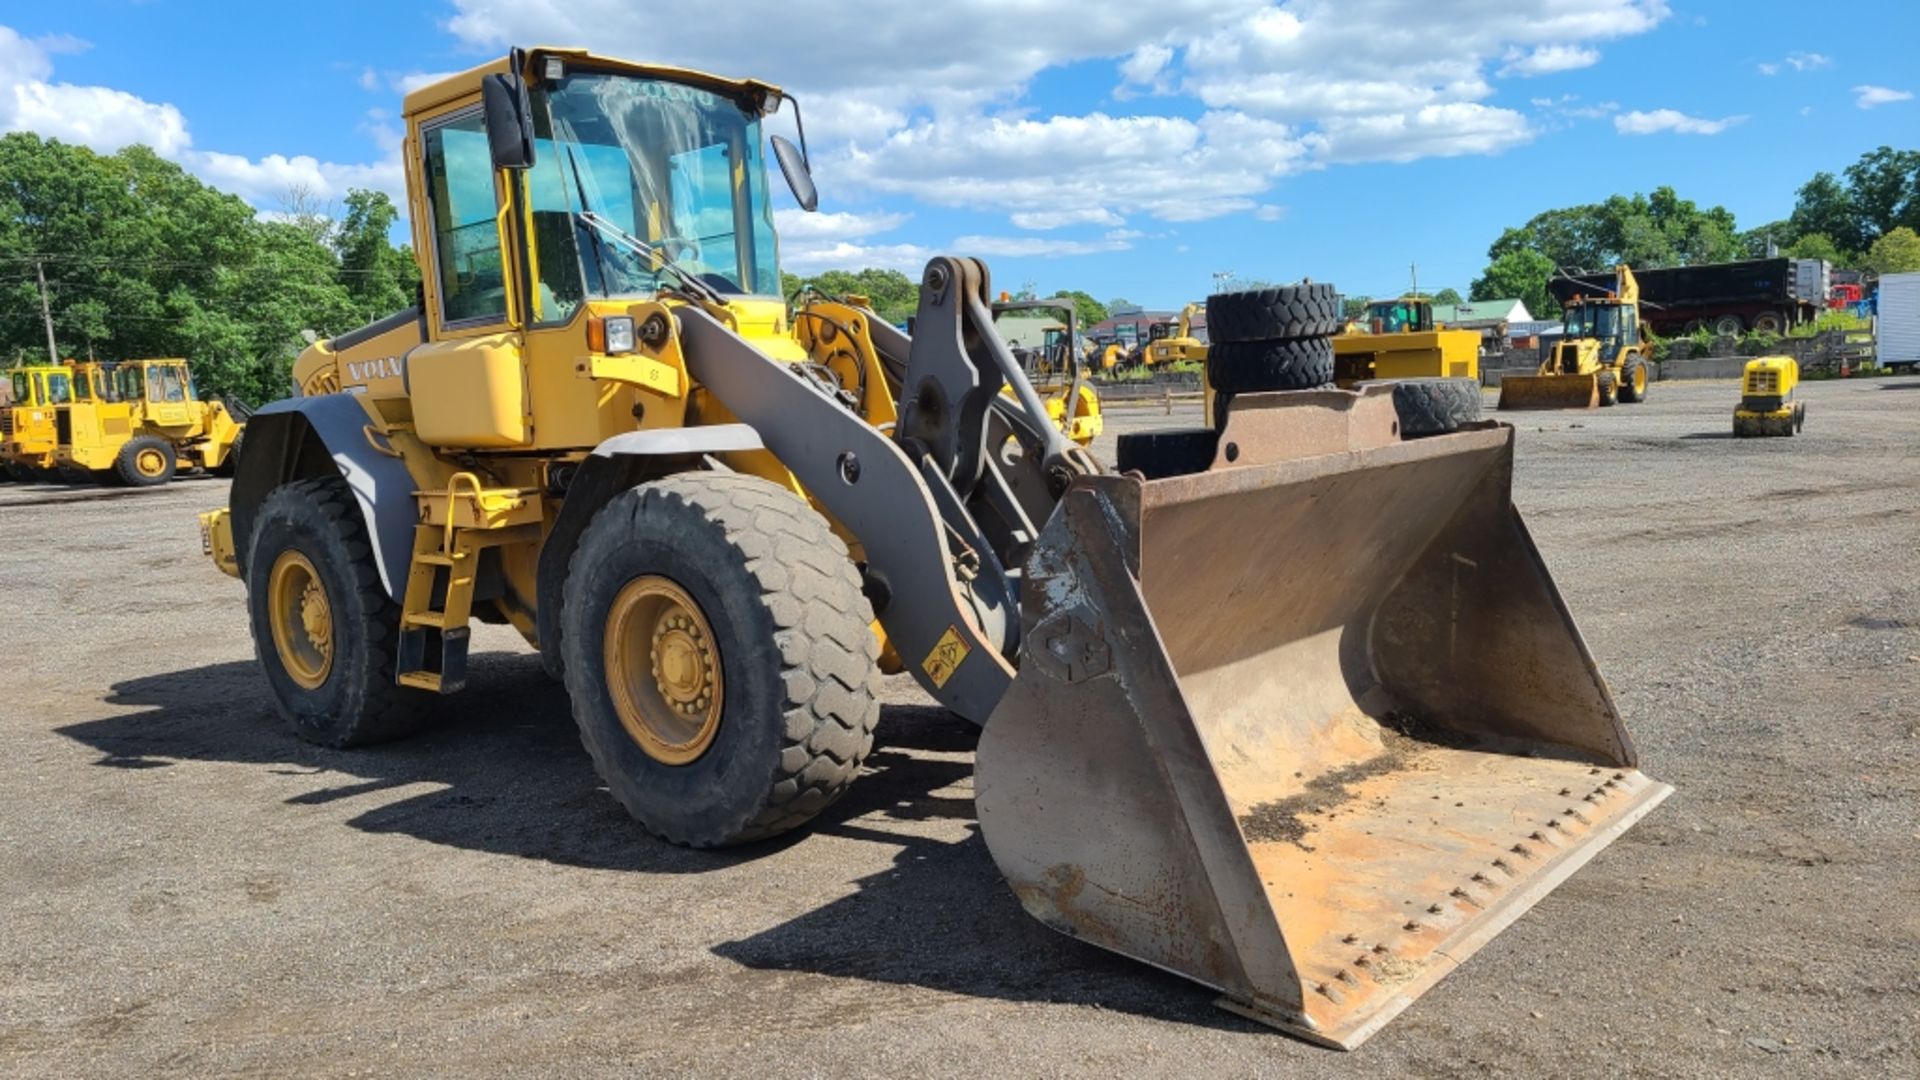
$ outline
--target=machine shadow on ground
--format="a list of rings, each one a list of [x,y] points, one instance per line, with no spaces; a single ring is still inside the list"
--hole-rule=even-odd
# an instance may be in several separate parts
[[[136,770],[169,768],[205,761],[250,764],[284,776],[338,776],[338,784],[289,796],[289,806],[315,806],[428,784],[441,789],[383,801],[346,822],[367,832],[403,834],[433,843],[590,869],[655,874],[702,873],[779,855],[817,833],[896,848],[890,869],[859,880],[858,891],[751,937],[716,945],[713,953],[750,969],[813,973],[1007,1000],[1081,1004],[1232,1030],[1253,1030],[1253,1025],[1210,1006],[1211,994],[1187,982],[1058,935],[1026,916],[998,873],[976,829],[971,798],[946,792],[971,776],[977,728],[935,706],[885,705],[868,773],[811,825],[774,841],[718,852],[689,851],[648,837],[606,793],[580,743],[564,695],[530,654],[495,653],[476,658],[474,678],[436,725],[409,739],[366,749],[334,751],[302,743],[283,727],[254,662],[225,663],[117,682],[103,704],[138,710],[58,728],[59,733],[101,753],[99,767]],[[920,836],[911,824],[936,819],[969,822],[964,840]]]

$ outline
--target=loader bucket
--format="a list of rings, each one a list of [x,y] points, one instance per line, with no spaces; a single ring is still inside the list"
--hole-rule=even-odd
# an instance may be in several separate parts
[[[1514,430],[1491,422],[1453,434],[1400,442],[1388,387],[1236,397],[1210,469],[1156,480],[1133,475],[1084,478],[1068,491],[1026,564],[1021,665],[1015,682],[984,728],[976,764],[976,808],[990,852],[1028,911],[1052,928],[1218,988],[1223,1006],[1326,1045],[1354,1048],[1671,793],[1641,773],[1612,699],[1510,499]]]
[[[1511,376],[1503,378],[1497,409],[1502,410],[1553,409],[1594,409],[1600,406],[1599,384],[1595,374]]]

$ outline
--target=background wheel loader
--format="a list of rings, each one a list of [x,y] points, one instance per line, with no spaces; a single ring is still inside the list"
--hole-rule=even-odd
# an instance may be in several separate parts
[[[77,404],[85,408],[116,395],[108,364],[69,361],[59,364],[26,366],[10,372],[13,395],[12,408],[0,409],[0,466],[7,478],[21,483],[69,478],[58,457],[59,446],[70,437],[73,409]]]
[[[1051,423],[1079,446],[1086,447],[1105,430],[1099,398],[1073,343],[1080,341],[1077,323],[1077,310],[1069,299],[1038,299],[1027,301],[998,301],[991,306],[996,320],[1012,314],[1037,311],[1050,313],[1061,319],[1064,328],[1047,331],[1040,348],[1028,351],[1012,350],[1044,402]],[[1002,393],[1012,395],[1010,385]]]
[[[57,468],[74,480],[96,479],[137,487],[166,484],[179,472],[229,471],[243,433],[246,409],[223,402],[198,400],[188,362],[182,359],[142,359],[113,365],[111,394],[98,394],[69,408],[70,422],[63,428],[55,456]]]
[[[1201,311],[1200,304],[1189,303],[1184,306],[1177,319],[1152,323],[1148,329],[1148,339],[1141,347],[1140,362],[1150,369],[1178,363],[1204,363],[1208,354],[1208,343],[1194,334],[1193,317]]]
[[[243,579],[259,658],[281,713],[302,737],[341,747],[403,735],[464,681],[471,621],[511,623],[563,680],[583,742],[610,791],[650,833],[699,848],[749,841],[803,825],[855,781],[873,740],[878,672],[907,671],[936,702],[984,727],[976,762],[977,809],[987,848],[1028,911],[1052,927],[1219,988],[1224,1005],[1331,1046],[1356,1046],[1661,800],[1669,790],[1640,773],[1617,710],[1510,498],[1513,429],[1483,422],[1426,438],[1404,438],[1388,388],[1238,394],[1187,460],[1153,437],[1122,444],[1139,471],[1112,472],[1063,435],[994,328],[988,272],[976,261],[940,256],[926,266],[911,338],[861,305],[815,297],[792,311],[780,300],[761,123],[791,100],[768,84],[541,48],[433,83],[406,98],[408,192],[425,306],[307,350],[295,367],[302,394],[255,414],[226,508],[201,520],[215,562]],[[818,205],[803,146],[774,135],[770,146],[801,208]]]
[[[1622,264],[1615,268],[1615,289],[1603,295],[1571,294],[1564,301],[1564,334],[1534,376],[1509,376],[1503,379],[1498,407],[1502,410],[1590,408],[1645,401],[1651,380],[1652,346],[1641,334],[1638,284],[1629,266]]]

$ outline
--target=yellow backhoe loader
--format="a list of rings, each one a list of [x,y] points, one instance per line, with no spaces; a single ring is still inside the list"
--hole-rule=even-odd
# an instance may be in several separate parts
[[[1357,320],[1333,338],[1336,384],[1346,389],[1365,381],[1422,378],[1458,378],[1478,381],[1480,334],[1474,331],[1438,328],[1434,322],[1431,302],[1422,296],[1370,302],[1363,320]]]
[[[1585,409],[1644,401],[1650,385],[1652,346],[1641,334],[1638,283],[1629,266],[1623,264],[1615,267],[1616,288],[1602,296],[1573,295],[1564,306],[1563,336],[1541,364],[1535,376],[1508,376],[1502,380],[1498,409]]]
[[[8,478],[20,483],[63,478],[57,454],[61,442],[69,436],[75,404],[86,407],[115,396],[109,366],[92,361],[78,362],[70,360],[60,364],[26,366],[10,372],[14,401],[10,409],[0,409],[0,468]]]
[[[781,296],[763,140],[803,211],[818,206],[804,143],[763,135],[763,122],[798,103],[769,84],[542,47],[440,80],[406,97],[406,180],[424,307],[310,348],[295,364],[300,394],[254,414],[226,508],[202,517],[204,544],[220,567],[242,578],[263,674],[282,715],[301,736],[336,747],[404,735],[465,681],[471,621],[511,623],[563,680],[585,747],[611,794],[652,834],[696,848],[749,842],[802,826],[854,782],[873,742],[877,673],[904,670],[940,705],[981,725],[975,801],[986,846],[1027,910],[1051,927],[1219,988],[1224,1005],[1331,1046],[1356,1046],[1658,803],[1670,789],[1642,775],[1614,702],[1510,499],[1514,431],[1488,421],[1408,439],[1386,387],[1234,395],[1218,429],[1127,438],[1112,470],[1065,437],[993,326],[989,274],[976,260],[937,256],[924,268],[911,337],[858,304],[814,298],[790,313]]]
[[[228,471],[243,434],[245,409],[219,401],[199,401],[188,362],[182,359],[147,359],[122,362],[114,366],[111,391],[77,402],[68,410],[69,422],[63,425],[55,455],[55,467],[72,480],[103,479],[133,486],[152,486],[169,482],[183,466],[190,472]]]

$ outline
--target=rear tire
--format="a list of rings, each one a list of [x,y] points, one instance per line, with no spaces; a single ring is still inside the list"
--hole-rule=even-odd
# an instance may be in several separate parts
[[[178,463],[173,446],[165,440],[151,435],[140,435],[129,440],[116,455],[114,469],[121,482],[131,487],[144,487],[164,485],[174,478]]]
[[[562,612],[565,679],[584,745],[612,795],[651,833],[676,844],[704,848],[764,839],[805,823],[846,792],[870,751],[879,710],[874,690],[878,657],[871,609],[845,545],[811,507],[786,489],[750,475],[696,473],[674,476],[622,492],[600,509],[582,536],[570,563]],[[650,604],[663,591],[675,595],[652,615],[636,614],[635,596]],[[678,700],[680,717],[662,707]]]
[[[1733,336],[1739,334],[1744,327],[1743,320],[1737,315],[1722,315],[1713,320],[1711,325],[1716,336]]]
[[[1618,401],[1625,403],[1639,403],[1644,402],[1649,384],[1645,361],[1642,357],[1635,355],[1626,362],[1623,369],[1621,382],[1618,388]]]
[[[1796,403],[1793,419],[1794,430],[1797,432],[1804,430],[1805,416],[1805,408],[1804,403]]]
[[[401,613],[382,584],[360,510],[345,480],[332,477],[288,483],[271,491],[259,506],[246,560],[249,612],[255,650],[274,694],[278,711],[298,737],[327,747],[347,747],[387,741],[412,733],[423,724],[434,695],[395,684],[395,655]]]
[[[1207,380],[1217,393],[1237,393],[1312,389],[1332,383],[1334,374],[1334,351],[1330,339],[1317,337],[1215,344],[1209,347],[1207,362]]]
[[[1340,325],[1341,306],[1339,297],[1331,284],[1309,283],[1289,286],[1216,294],[1207,298],[1207,336],[1212,344],[1262,342],[1274,339],[1316,337],[1334,333]]]
[[[1472,380],[1453,378],[1425,378],[1392,381],[1393,401],[1398,415],[1402,439],[1413,439],[1454,432],[1466,425],[1482,420],[1483,399],[1479,385]]]
[[[1779,334],[1784,328],[1784,319],[1778,312],[1766,311],[1755,316],[1752,321],[1751,328],[1756,331]]]

